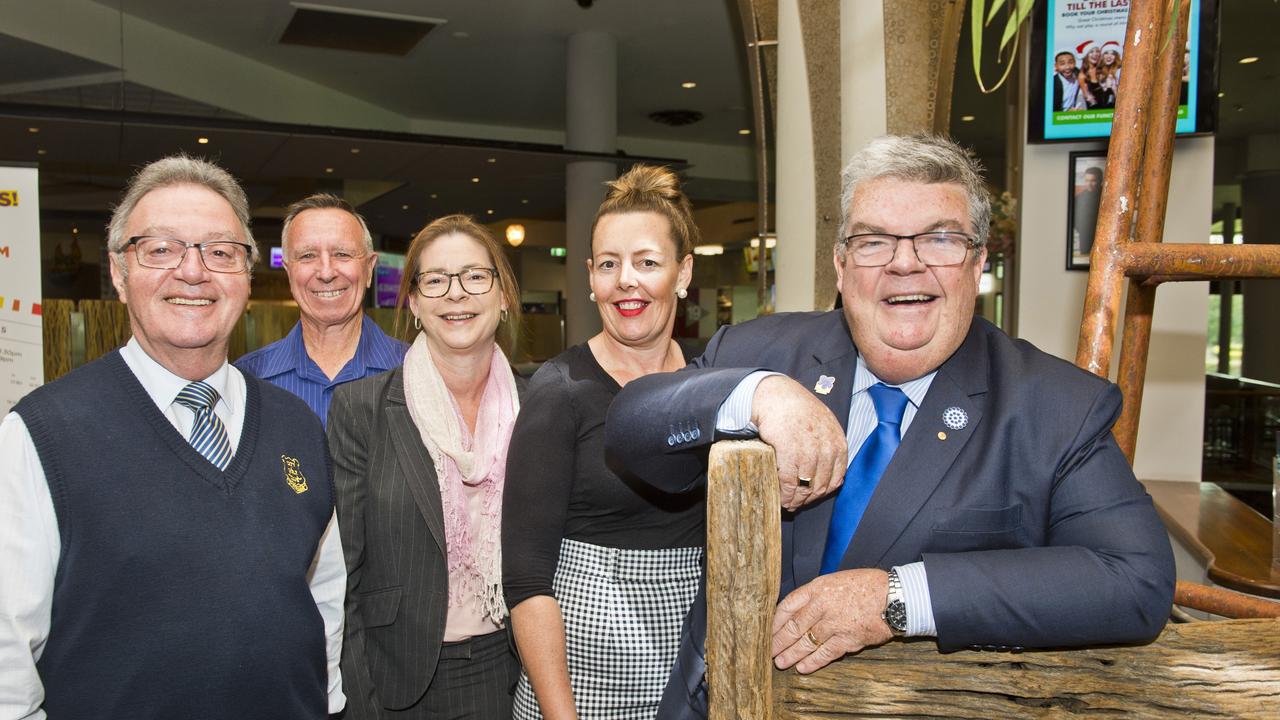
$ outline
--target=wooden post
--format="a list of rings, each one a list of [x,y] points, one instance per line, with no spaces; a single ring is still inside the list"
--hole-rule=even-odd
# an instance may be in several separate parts
[[[771,647],[772,623],[779,587],[781,510],[774,449],[760,441],[718,441],[710,451],[707,490],[707,589],[708,627],[706,652],[710,720],[767,720],[772,717]]]

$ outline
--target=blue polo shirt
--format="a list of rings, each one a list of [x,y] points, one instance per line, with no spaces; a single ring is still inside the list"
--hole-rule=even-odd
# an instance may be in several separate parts
[[[401,365],[409,345],[387,335],[372,319],[363,315],[360,338],[354,355],[331,381],[307,353],[303,339],[301,323],[296,324],[286,337],[243,356],[234,363],[240,370],[271,383],[298,396],[327,424],[327,415],[334,388],[342,384],[374,375]]]

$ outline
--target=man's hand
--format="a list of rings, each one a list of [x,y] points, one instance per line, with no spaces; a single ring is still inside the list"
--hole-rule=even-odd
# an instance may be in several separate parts
[[[762,380],[754,392],[751,419],[758,429],[760,439],[774,448],[778,467],[782,508],[794,510],[837,489],[842,484],[847,465],[847,441],[841,425],[827,407],[796,381],[781,375],[773,375]]]
[[[791,592],[778,606],[773,625],[772,653],[776,667],[783,669],[796,665],[797,671],[803,674],[811,673],[844,656],[867,647],[883,644],[892,638],[892,633],[882,617],[887,602],[888,578],[886,571],[872,568],[841,571],[821,576]]]

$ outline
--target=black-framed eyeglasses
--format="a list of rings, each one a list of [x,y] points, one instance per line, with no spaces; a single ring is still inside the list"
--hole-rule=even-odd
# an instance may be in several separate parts
[[[196,249],[205,268],[211,272],[236,274],[249,271],[252,247],[244,243],[220,240],[202,243],[188,243],[171,236],[130,236],[125,247],[133,246],[138,263],[144,267],[155,269],[174,269],[180,267],[189,249]]]
[[[448,294],[454,278],[457,278],[460,286],[468,295],[483,295],[492,289],[497,273],[497,268],[489,267],[475,267],[455,273],[429,272],[418,273],[415,277],[415,284],[419,293],[428,298],[442,297]]]
[[[920,262],[930,267],[951,266],[964,262],[970,249],[978,247],[977,239],[967,234],[953,231],[934,231],[911,235],[897,235],[882,233],[861,233],[845,237],[846,250],[856,266],[867,267],[878,267],[890,264],[895,257],[899,241],[908,240],[912,242],[914,252]]]

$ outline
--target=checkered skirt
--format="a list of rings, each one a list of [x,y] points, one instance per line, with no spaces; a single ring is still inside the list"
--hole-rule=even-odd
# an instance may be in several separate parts
[[[677,652],[682,621],[694,599],[701,574],[703,549],[698,547],[645,550],[616,549],[565,539],[562,543],[553,588],[565,621],[568,671],[580,719],[653,720],[655,714]],[[514,720],[542,719],[527,673],[522,673],[514,700]]]

